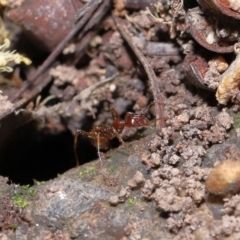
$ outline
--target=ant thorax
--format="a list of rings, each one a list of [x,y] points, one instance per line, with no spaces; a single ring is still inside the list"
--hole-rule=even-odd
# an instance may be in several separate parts
[[[141,114],[136,114],[129,112],[126,114],[125,121],[125,126],[128,127],[134,127],[149,126],[150,123],[148,119]]]

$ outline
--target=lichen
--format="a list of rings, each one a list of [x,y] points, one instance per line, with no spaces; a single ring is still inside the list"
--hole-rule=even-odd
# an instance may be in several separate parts
[[[19,64],[22,62],[26,64],[26,65],[30,65],[31,64],[31,60],[26,57],[23,56],[15,52],[17,51],[13,50],[15,51],[5,51],[9,48],[10,44],[10,41],[7,37],[6,39],[5,37],[4,42],[1,46],[0,44],[0,72],[12,72],[13,70],[13,68],[9,66],[7,66],[8,63],[13,61],[17,64]]]
[[[11,8],[18,7],[25,1],[23,0],[0,0],[0,6],[7,7]]]

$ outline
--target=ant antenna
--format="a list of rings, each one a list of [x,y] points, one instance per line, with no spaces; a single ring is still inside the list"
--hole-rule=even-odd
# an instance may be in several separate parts
[[[152,106],[158,103],[159,104],[164,105],[159,101],[153,101],[149,103],[148,106],[147,106],[142,110],[142,114],[144,112]]]
[[[159,117],[161,118],[154,119],[149,122],[149,125],[151,129],[152,127],[150,126],[152,123],[156,123],[158,121],[163,120],[167,120],[170,118],[164,117]],[[153,105],[157,103],[163,105],[162,102],[158,101],[152,101],[148,106],[144,108],[142,112],[146,111],[148,109]]]
[[[166,117],[162,117],[160,118],[151,120],[149,124],[150,128],[153,128],[150,126],[152,123],[156,123],[158,121],[162,120],[166,120],[170,119]]]

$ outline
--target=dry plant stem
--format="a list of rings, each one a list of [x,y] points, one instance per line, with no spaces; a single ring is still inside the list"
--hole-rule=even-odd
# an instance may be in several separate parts
[[[72,99],[76,100],[80,100],[83,101],[83,100],[88,98],[92,92],[100,86],[103,85],[108,82],[114,80],[117,75],[118,74],[114,74],[114,75],[101,81],[96,83],[97,84],[93,84],[87,88],[82,91]]]
[[[113,15],[113,18],[117,27],[125,41],[126,41],[144,68],[148,77],[149,78],[153,94],[154,100],[156,102],[163,101],[163,97],[160,92],[157,84],[156,77],[156,76],[151,66],[148,61],[143,54],[134,44],[130,34],[127,28],[121,19]],[[163,108],[161,104],[155,104],[156,114],[156,119],[163,119]],[[157,121],[156,124],[156,130],[159,135],[160,132],[162,127],[164,127],[164,121]]]
[[[34,100],[35,97],[41,92],[44,87],[50,83],[52,79],[50,75],[45,76],[45,73],[43,77],[41,80],[42,80],[41,83],[36,86],[28,95],[16,102],[15,106],[14,104],[14,109],[16,110],[22,108],[27,105],[30,101]]]
[[[110,81],[114,80],[117,75],[118,74],[115,74],[109,78],[103,80],[97,83],[90,86],[82,91],[72,99],[75,100],[81,101],[81,108],[84,108],[89,110],[92,114],[93,118],[95,118],[95,115],[92,108],[92,105],[89,105],[88,100],[93,92],[99,87],[100,87],[105,84],[109,82]]]
[[[103,0],[92,0],[88,2],[80,9],[78,11],[76,14],[76,18],[75,16],[76,21],[77,21],[85,14],[94,8],[95,10],[97,6],[102,3]]]
[[[91,18],[90,18],[83,31],[80,32],[77,38],[82,40],[78,44],[79,47],[75,53],[76,57],[77,56],[74,60],[73,64],[75,64],[81,59],[85,52],[83,51],[85,48],[89,43],[89,42],[93,37],[93,36],[97,34],[97,31],[101,30],[98,28],[97,27],[100,22],[102,18],[106,13],[109,9],[110,5],[110,0],[104,0],[100,7],[97,10]],[[96,31],[93,30],[88,32],[88,30],[93,28],[94,26],[95,30]]]
[[[71,2],[74,8],[75,12],[79,11],[79,8],[78,8],[76,3],[75,0],[71,0]],[[75,14],[75,19],[77,19],[77,16]],[[81,7],[81,9],[82,9],[82,8]]]
[[[87,46],[93,37],[97,35],[97,30],[90,31],[85,34],[79,43],[76,44],[75,56],[76,56],[73,62],[71,63],[74,65],[76,65],[81,59],[85,54],[85,51],[84,50]]]
[[[84,17],[74,26],[74,27],[69,33],[58,45],[52,52],[44,62],[37,70],[32,78],[31,77],[27,84],[22,87],[10,100],[13,102],[15,101],[30,87],[38,78],[52,63],[55,59],[61,52],[65,46],[74,36],[86,23],[92,15],[95,10],[97,7],[102,1],[97,1],[91,7],[89,6],[88,8],[80,9],[81,15],[79,15]]]

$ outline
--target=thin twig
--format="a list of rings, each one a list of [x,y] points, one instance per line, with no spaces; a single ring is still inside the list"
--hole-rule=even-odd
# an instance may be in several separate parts
[[[114,78],[118,75],[116,74],[115,74],[110,77],[98,82],[94,84],[93,84],[87,88],[82,91],[72,99],[76,100],[83,101],[83,100],[88,98],[93,91],[102,85],[103,85],[109,82],[110,81],[114,80]]]
[[[113,15],[113,18],[117,27],[125,41],[126,41],[142,65],[150,81],[151,87],[153,94],[154,100],[155,102],[159,102],[163,101],[163,97],[160,92],[159,87],[156,80],[156,75],[148,61],[143,54],[137,47],[134,43],[133,39],[131,37],[130,33],[125,25],[121,19]],[[156,114],[156,119],[163,119],[163,108],[162,104],[155,104]],[[157,121],[156,124],[156,129],[157,133],[160,133],[161,128],[165,125],[163,121]]]
[[[36,98],[43,89],[44,87],[50,83],[52,79],[50,75],[47,75],[47,71],[45,75],[45,72],[41,80],[41,83],[40,83],[29,93],[21,99],[14,104],[14,110],[20,109],[27,105],[30,102],[34,100],[34,98]]]
[[[92,108],[92,104],[88,102],[88,100],[93,92],[100,87],[105,84],[113,80],[114,80],[117,75],[118,74],[114,74],[114,75],[108,78],[94,84],[93,84],[79,93],[79,94],[74,97],[73,100],[76,100],[81,101],[81,108],[84,108],[89,110],[92,114],[93,118],[95,118],[95,113],[94,113]]]
[[[84,16],[82,18],[69,33],[58,45],[47,58],[43,63],[36,71],[32,78],[29,79],[28,83],[21,88],[10,100],[13,102],[15,101],[30,87],[46,69],[50,66],[55,59],[61,52],[65,46],[74,36],[87,22],[92,15],[94,11],[95,11],[97,7],[102,1],[98,0],[100,1],[93,2],[95,3],[91,6],[90,7],[88,2],[88,8],[81,9],[80,14],[81,12],[80,16]]]
[[[75,18],[77,22],[83,15],[87,13],[94,8],[95,10],[97,6],[101,4],[103,0],[92,0],[88,2],[81,8],[79,10],[76,14],[76,17]]]
[[[75,53],[76,57],[73,63],[76,64],[81,59],[84,54],[84,51],[83,51],[93,37],[95,35],[96,35],[100,28],[98,28],[100,22],[103,17],[110,8],[110,0],[104,0],[97,10],[89,20],[84,29],[84,30],[81,31],[77,37],[77,39],[81,39],[81,41],[77,43],[80,46]],[[88,30],[91,29],[93,29],[94,26],[95,30],[96,31],[93,30],[89,32]]]

